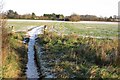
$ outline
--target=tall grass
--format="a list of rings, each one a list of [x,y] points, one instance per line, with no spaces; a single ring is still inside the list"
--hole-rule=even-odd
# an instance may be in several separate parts
[[[25,78],[25,69],[27,61],[27,46],[22,44],[22,35],[26,33],[20,34],[22,33],[13,33],[9,31],[7,30],[9,30],[7,26],[6,27],[7,23],[7,18],[6,20],[2,12],[1,11],[1,7],[0,8],[0,79],[12,78],[16,79],[14,78],[18,78],[20,77]],[[1,3],[0,5],[1,6]]]
[[[80,37],[74,33],[69,35],[58,35],[57,33],[47,31],[44,35],[40,35],[40,40],[37,42],[44,47],[43,48],[42,50],[45,52],[42,54],[42,59],[46,64],[47,68],[51,67],[50,68],[51,70],[51,74],[54,73],[56,74],[56,77],[61,78],[72,78],[70,77],[79,78],[115,78],[120,79],[120,72],[119,70],[120,68],[117,62],[118,56],[118,51],[117,49],[118,45],[118,41],[117,39],[111,40],[113,39],[98,39],[87,37],[89,38]]]
[[[23,35],[25,33],[13,33],[15,34],[10,34],[9,43],[10,44],[9,47],[10,45],[9,49],[6,50],[10,51],[6,53],[8,53],[5,57],[5,59],[3,65],[3,78],[21,78],[25,79],[26,78],[25,74],[25,70],[27,61],[27,45],[23,45],[22,43]]]

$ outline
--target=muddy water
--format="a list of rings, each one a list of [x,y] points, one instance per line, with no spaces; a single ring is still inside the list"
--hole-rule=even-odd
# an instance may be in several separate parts
[[[31,36],[30,39],[30,40],[28,44],[28,60],[26,72],[26,75],[28,79],[31,78],[37,78],[35,79],[39,78],[39,75],[36,64],[34,60],[34,55],[35,53],[34,48],[36,36],[39,34],[43,34],[42,33],[43,26],[39,26],[41,27],[37,27],[27,33]]]

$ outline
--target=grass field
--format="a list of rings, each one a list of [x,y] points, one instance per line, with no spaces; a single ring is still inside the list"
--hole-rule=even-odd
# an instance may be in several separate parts
[[[28,21],[8,21],[7,27],[14,26],[15,30],[16,31],[23,30],[27,30],[30,28],[37,26],[46,25],[48,26],[48,30],[46,30],[45,34],[39,35],[38,43],[44,48],[42,49],[43,53],[41,59],[46,63],[42,66],[46,66],[46,68],[50,69],[51,74],[55,73],[57,78],[69,78],[73,77],[78,78],[103,78],[103,79],[108,78],[113,78],[120,79],[120,68],[118,64],[120,63],[119,58],[117,50],[118,46],[118,40],[116,39],[105,39],[87,38],[79,37],[82,36],[86,36],[103,37],[114,38],[118,36],[118,25],[116,24],[106,24],[86,23],[77,23],[57,22],[42,22],[30,21],[26,20]],[[63,34],[69,34],[67,35],[60,36]]]
[[[77,34],[83,36],[90,36],[105,37],[117,37],[118,35],[118,25],[116,24],[97,24],[91,23],[93,24],[89,23],[74,23],[58,22],[42,22],[32,21],[34,22],[30,21],[8,21],[8,22],[7,26],[10,27],[10,26],[14,26],[15,30],[15,31],[22,30],[26,30],[30,28],[35,26],[46,25],[50,27],[54,26],[54,29],[57,31],[59,31],[59,33],[70,34],[72,33]]]
[[[75,34],[65,35],[62,36],[57,34],[54,32],[45,31],[47,32],[43,35],[39,35],[38,43],[43,47],[42,50],[43,54],[39,53],[37,54],[42,56],[38,59],[42,59],[41,65],[45,67],[46,68],[45,71],[49,73],[49,74],[53,74],[58,78],[95,78],[99,78],[104,80],[106,78],[112,78],[120,79],[120,68],[118,65],[120,61],[119,60],[117,49],[118,47],[118,40],[116,39],[104,39],[88,38],[90,37],[84,38],[79,36]],[[44,67],[43,70],[44,71]]]

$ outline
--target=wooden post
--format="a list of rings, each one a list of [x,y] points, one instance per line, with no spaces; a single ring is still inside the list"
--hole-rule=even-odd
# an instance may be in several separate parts
[[[14,27],[12,25],[11,29],[12,27],[12,33],[14,33]]]
[[[44,25],[44,34],[45,36],[45,31],[46,25]]]

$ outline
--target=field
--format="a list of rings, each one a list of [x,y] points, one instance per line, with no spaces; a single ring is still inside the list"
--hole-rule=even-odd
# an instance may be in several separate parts
[[[49,74],[54,74],[55,77],[62,78],[116,78],[120,79],[120,69],[119,65],[118,65],[120,61],[119,62],[118,49],[117,51],[118,45],[118,39],[117,41],[118,33],[118,25],[116,24],[107,24],[91,23],[87,23],[59,22],[52,22],[30,21],[26,20],[28,21],[8,21],[7,27],[14,26],[15,30],[16,31],[23,30],[27,30],[35,26],[46,25],[48,26],[48,29],[46,30],[44,35],[39,35],[39,37],[37,41],[39,45],[40,45],[42,49],[41,49],[43,53],[39,59],[41,59],[43,64],[40,66],[43,66],[47,68],[46,72],[51,73]]]
[[[96,24],[92,23],[74,23],[58,22],[43,22],[37,21],[39,22],[35,21],[31,21],[27,20],[29,21],[8,21],[8,22],[7,26],[10,27],[10,26],[14,26],[15,30],[15,31],[24,30],[28,29],[35,26],[46,25],[49,27],[53,28],[51,29],[55,28],[53,29],[58,32],[58,30],[60,34],[70,34],[72,33],[77,34],[81,36],[87,36],[100,37],[107,38],[105,37],[110,38],[114,38],[118,36],[118,24],[98,24],[94,23]]]

